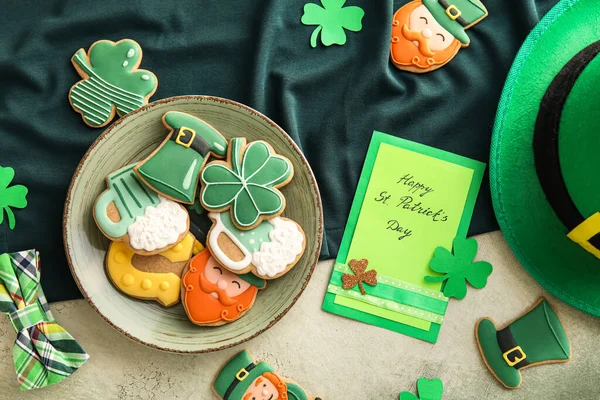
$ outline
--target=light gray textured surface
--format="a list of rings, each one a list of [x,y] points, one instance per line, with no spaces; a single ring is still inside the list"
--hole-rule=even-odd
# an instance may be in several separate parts
[[[323,312],[321,306],[332,265],[331,261],[320,263],[300,300],[282,320],[264,334],[242,346],[211,354],[188,356],[163,353],[132,342],[107,325],[84,300],[51,304],[58,320],[82,345],[90,353],[91,359],[72,377],[53,387],[27,393],[19,392],[12,365],[12,345],[14,334],[7,319],[1,318],[0,326],[0,399],[214,399],[209,385],[221,365],[238,351],[246,347],[256,358],[268,360],[283,375],[294,379],[310,392],[331,400],[397,399],[401,390],[415,391],[416,380],[421,377],[440,377],[445,385],[444,399],[600,399],[600,391],[598,342],[600,331],[600,320],[575,310],[547,294],[520,266],[498,231],[477,237],[480,244],[478,257],[492,262],[494,269],[487,287],[481,290],[471,289],[463,301],[451,300],[437,344],[433,345],[409,337]],[[523,385],[515,391],[506,390],[490,374],[481,360],[474,338],[474,326],[479,317],[490,316],[500,325],[517,316],[541,295],[546,295],[555,307],[570,335],[574,357],[569,363],[538,366],[523,371]]]

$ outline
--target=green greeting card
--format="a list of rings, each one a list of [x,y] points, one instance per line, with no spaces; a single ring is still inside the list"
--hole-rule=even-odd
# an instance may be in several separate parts
[[[437,149],[375,131],[370,144],[340,248],[328,287],[323,306],[324,310],[431,342],[436,343],[448,300],[441,292],[442,284],[425,282],[424,275],[435,275],[429,267],[435,248],[441,246],[451,249],[455,236],[466,236],[485,168],[483,163]],[[359,285],[347,290],[342,288],[342,275],[356,275],[347,263],[352,260],[368,259],[367,271],[376,269],[378,282],[376,286],[362,285],[366,293],[362,295]]]

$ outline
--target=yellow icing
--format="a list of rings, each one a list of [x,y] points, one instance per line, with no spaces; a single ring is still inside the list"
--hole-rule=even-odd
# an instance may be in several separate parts
[[[110,278],[123,293],[140,299],[153,299],[166,306],[176,304],[180,298],[180,287],[181,281],[180,277],[172,273],[151,273],[138,270],[132,264],[134,253],[124,242],[112,242],[108,250],[106,267]],[[181,242],[172,248],[159,254],[174,263],[187,261],[195,250],[204,247],[189,233]]]

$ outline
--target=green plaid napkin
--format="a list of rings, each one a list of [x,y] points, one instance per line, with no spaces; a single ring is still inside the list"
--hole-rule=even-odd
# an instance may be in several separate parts
[[[89,357],[80,345],[60,326],[54,320],[40,284],[39,259],[38,251],[33,250],[0,255],[0,312],[7,313],[17,334],[13,352],[13,358],[18,381],[22,390],[36,389],[58,383],[76,371]]]

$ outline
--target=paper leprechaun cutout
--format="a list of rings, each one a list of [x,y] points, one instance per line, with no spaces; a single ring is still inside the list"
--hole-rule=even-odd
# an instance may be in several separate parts
[[[249,353],[244,350],[231,359],[220,371],[213,384],[213,390],[220,399],[225,400],[318,400],[323,400],[319,397],[308,396],[300,386],[280,376],[274,372],[274,368],[269,364],[263,361],[255,362]]]
[[[480,21],[488,15],[487,10],[479,0],[415,0],[403,6],[395,13],[392,26],[391,52],[391,60],[398,69],[418,73],[422,73],[434,70],[448,63],[457,53],[461,47],[466,47],[470,44],[470,40],[465,31]]]
[[[134,170],[145,184],[155,191],[172,200],[188,204],[194,203],[199,174],[210,154],[222,159],[227,153],[227,140],[213,127],[204,121],[191,115],[175,111],[168,111],[162,118],[163,123],[170,131],[167,137],[153,153],[137,165]]]

